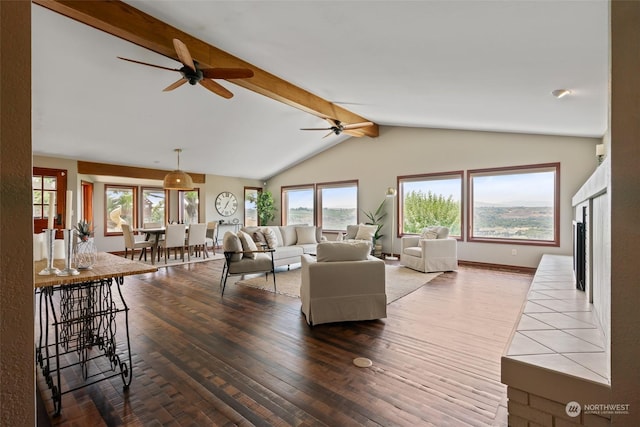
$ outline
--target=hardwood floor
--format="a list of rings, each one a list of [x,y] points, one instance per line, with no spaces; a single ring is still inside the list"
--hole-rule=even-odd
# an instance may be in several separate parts
[[[127,278],[122,291],[131,310],[129,323],[133,358],[133,382],[125,393],[118,377],[64,395],[60,417],[39,416],[39,425],[101,426],[211,426],[215,425],[338,426],[364,425],[409,426],[425,425],[448,426],[506,425],[506,387],[500,383],[500,358],[520,310],[533,275],[461,266],[458,272],[442,274],[427,285],[389,305],[387,320],[307,326],[301,313],[299,299],[232,284],[221,299],[218,285],[222,261],[203,263],[161,269],[156,273]],[[47,413],[53,413],[51,400],[40,372],[37,381]],[[371,368],[356,368],[351,361],[360,355],[374,361]],[[77,374],[69,370],[63,374],[66,382],[75,381]]]

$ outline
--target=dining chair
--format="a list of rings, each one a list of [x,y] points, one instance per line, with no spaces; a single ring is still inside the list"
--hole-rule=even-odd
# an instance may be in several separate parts
[[[207,223],[206,236],[206,240],[207,244],[211,244],[212,249],[214,256],[216,253],[215,251],[218,244],[218,225],[219,225],[218,221],[211,221]]]
[[[192,251],[193,251],[197,257],[199,252],[201,249],[203,254],[202,257],[207,259],[209,256],[206,245],[206,241],[207,223],[198,223],[196,224],[190,224],[189,226],[186,246],[187,246],[188,259],[190,262],[190,258]]]
[[[142,249],[139,259],[140,260],[144,254],[145,262],[147,259],[146,252],[147,248],[150,248],[152,253],[151,252],[152,259],[154,255],[153,252],[153,247],[154,245],[152,241],[142,240],[134,235],[130,225],[122,223],[121,226],[123,233],[124,240],[125,244],[125,258],[127,257],[128,251],[131,248],[131,258],[133,261],[135,249]]]
[[[164,254],[165,258],[165,265],[170,255],[170,249],[174,248],[175,258],[177,260],[177,250],[180,249],[182,262],[184,259],[185,237],[186,225],[184,224],[171,224],[166,226],[165,239],[159,242],[159,246]]]
[[[143,229],[154,229],[163,227],[161,222],[144,222],[142,226]],[[164,236],[159,234],[153,234],[149,237],[151,238],[147,237],[147,240],[152,240],[150,241],[155,242],[156,239],[163,240]]]

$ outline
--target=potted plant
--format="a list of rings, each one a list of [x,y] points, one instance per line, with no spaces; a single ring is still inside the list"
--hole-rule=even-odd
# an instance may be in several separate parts
[[[387,214],[384,210],[385,203],[387,199],[385,198],[378,207],[375,211],[363,211],[368,220],[365,224],[370,225],[376,225],[377,227],[376,231],[373,238],[374,250],[374,256],[381,256],[382,252],[382,245],[380,241],[384,234],[381,234],[381,230],[384,224],[383,221]]]
[[[258,217],[258,224],[261,226],[267,225],[269,221],[272,221],[275,217],[275,204],[272,193],[269,191],[259,191],[256,196],[250,196],[249,201],[256,204],[257,213]]]
[[[79,240],[74,247],[74,263],[77,269],[90,269],[97,259],[97,249],[94,243],[93,238],[94,230],[90,221],[82,220],[74,227]]]

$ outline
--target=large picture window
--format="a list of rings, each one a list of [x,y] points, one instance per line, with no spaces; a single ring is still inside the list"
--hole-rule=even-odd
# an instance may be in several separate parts
[[[309,185],[286,187],[282,187],[281,192],[282,216],[282,225],[295,224],[307,224],[311,225],[315,224],[314,219],[315,215],[314,192],[316,187],[313,184]]]
[[[535,165],[503,168],[468,171],[470,206],[470,241],[501,242],[550,245],[559,246],[559,189],[560,163]]]
[[[326,231],[346,231],[348,224],[358,224],[358,181],[347,181],[345,182],[338,182],[317,184],[318,207],[320,217],[318,223]]]
[[[259,224],[258,218],[257,203],[256,201],[259,194],[262,190],[261,188],[253,187],[244,187],[244,226],[258,226]]]
[[[463,171],[457,171],[444,173],[403,176],[398,177],[399,196],[398,200],[399,206],[399,220],[400,234],[420,234],[423,228],[431,226],[440,226],[449,227],[451,237],[462,238],[462,193]]]
[[[166,193],[164,189],[160,188],[142,188],[142,224],[151,223],[159,223],[162,225],[166,224]]]
[[[187,191],[181,190],[178,192],[179,200],[179,220],[185,224],[197,224],[199,220],[199,189],[195,189]]]
[[[131,186],[109,185],[105,185],[105,222],[106,226],[104,236],[122,234],[121,224],[125,223],[135,227],[136,223],[136,187]]]

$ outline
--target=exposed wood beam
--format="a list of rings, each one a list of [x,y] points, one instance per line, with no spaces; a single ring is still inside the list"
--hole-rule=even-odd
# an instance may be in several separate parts
[[[100,1],[33,0],[33,2],[68,17],[173,59],[179,61],[173,46],[172,40],[177,37],[187,45],[192,56],[204,67],[214,67],[249,68],[254,71],[254,77],[244,80],[228,80],[232,83],[322,118],[333,118],[345,123],[357,123],[369,120],[313,94],[255,66],[220,49],[194,37],[133,7],[118,0]],[[378,124],[361,129],[366,136],[377,137],[379,133]]]
[[[77,161],[78,173],[82,174],[93,175],[114,176],[134,178],[144,179],[163,180],[165,175],[170,171],[164,170],[127,166],[99,163],[83,161]],[[205,184],[205,174],[187,172],[192,178],[194,184]]]

